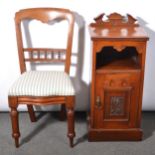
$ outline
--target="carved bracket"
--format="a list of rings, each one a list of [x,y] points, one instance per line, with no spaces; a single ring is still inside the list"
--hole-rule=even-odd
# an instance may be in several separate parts
[[[136,44],[131,45],[127,45],[126,46],[124,45],[123,45],[119,44],[121,45],[117,44],[119,45],[113,44],[115,45],[111,44],[106,44],[108,45],[101,46],[97,46],[96,51],[97,53],[101,52],[104,47],[108,46],[112,46],[117,52],[121,52],[127,47],[135,47],[138,54],[142,54],[144,49],[146,48],[144,46],[140,44],[141,45],[134,45]]]
[[[101,14],[95,18],[94,17],[95,23],[91,23],[91,26],[125,26],[129,27],[130,25],[131,27],[140,26],[137,24],[137,20],[133,17],[131,15],[127,14],[127,16],[123,16],[117,13],[113,13],[108,16],[107,15],[108,19],[106,20],[104,20],[104,18],[105,14],[103,13]]]
[[[117,50],[119,52],[120,52],[127,47],[125,46],[120,45],[116,46],[116,45],[112,47]]]

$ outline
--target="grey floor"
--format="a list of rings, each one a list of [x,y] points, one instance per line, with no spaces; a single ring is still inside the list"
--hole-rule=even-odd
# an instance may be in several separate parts
[[[60,122],[58,119],[57,113],[36,113],[38,120],[36,123],[31,123],[27,113],[20,113],[20,127],[21,131],[20,146],[17,150],[15,147],[11,135],[11,127],[10,122],[9,113],[0,113],[0,155],[73,155],[131,155],[155,155],[155,112],[143,112],[142,127],[144,132],[144,136],[142,141],[138,142],[87,142],[87,134],[86,113],[76,113],[76,129],[75,148],[70,148],[68,144],[68,139],[66,136],[66,121]]]

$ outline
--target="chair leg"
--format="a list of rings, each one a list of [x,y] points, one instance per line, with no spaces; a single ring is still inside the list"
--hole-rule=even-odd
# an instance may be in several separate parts
[[[70,145],[70,147],[73,147],[73,140],[75,136],[74,125],[74,97],[67,97],[67,104],[66,102],[67,106],[67,114],[68,128],[68,132],[67,136],[69,137]]]
[[[66,118],[66,108],[65,104],[62,104],[61,107],[60,113],[59,117],[61,121],[64,121]]]
[[[36,122],[36,119],[34,110],[32,105],[27,105],[28,111],[30,118],[31,122]]]
[[[18,108],[17,98],[15,97],[9,97],[9,105],[11,109],[10,114],[12,125],[12,136],[15,140],[15,146],[18,147],[19,147],[19,136],[20,138],[19,125],[18,115],[17,106]]]

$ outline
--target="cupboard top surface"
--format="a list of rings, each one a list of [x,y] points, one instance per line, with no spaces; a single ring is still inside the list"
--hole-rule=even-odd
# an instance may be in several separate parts
[[[95,22],[90,24],[89,29],[92,41],[94,39],[140,39],[147,40],[149,39],[146,32],[144,30],[137,22],[137,20],[130,15],[128,13],[127,16],[123,16],[117,13],[113,13],[109,15],[105,21],[104,18],[104,14],[99,15],[98,17],[94,18]]]
[[[143,39],[147,40],[150,38],[148,38],[146,33],[141,27],[129,28],[131,27],[127,28],[123,28],[123,27],[118,28],[112,27],[108,28],[94,27],[90,27],[90,31],[91,39]]]

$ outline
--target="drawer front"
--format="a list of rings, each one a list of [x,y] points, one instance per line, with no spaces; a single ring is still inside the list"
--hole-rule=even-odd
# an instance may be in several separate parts
[[[95,117],[94,126],[98,128],[127,128],[131,127],[132,128],[136,126],[137,113],[138,107],[139,94],[140,76],[140,72],[134,72],[130,73],[120,73],[98,74],[96,76],[95,91],[94,114]]]

